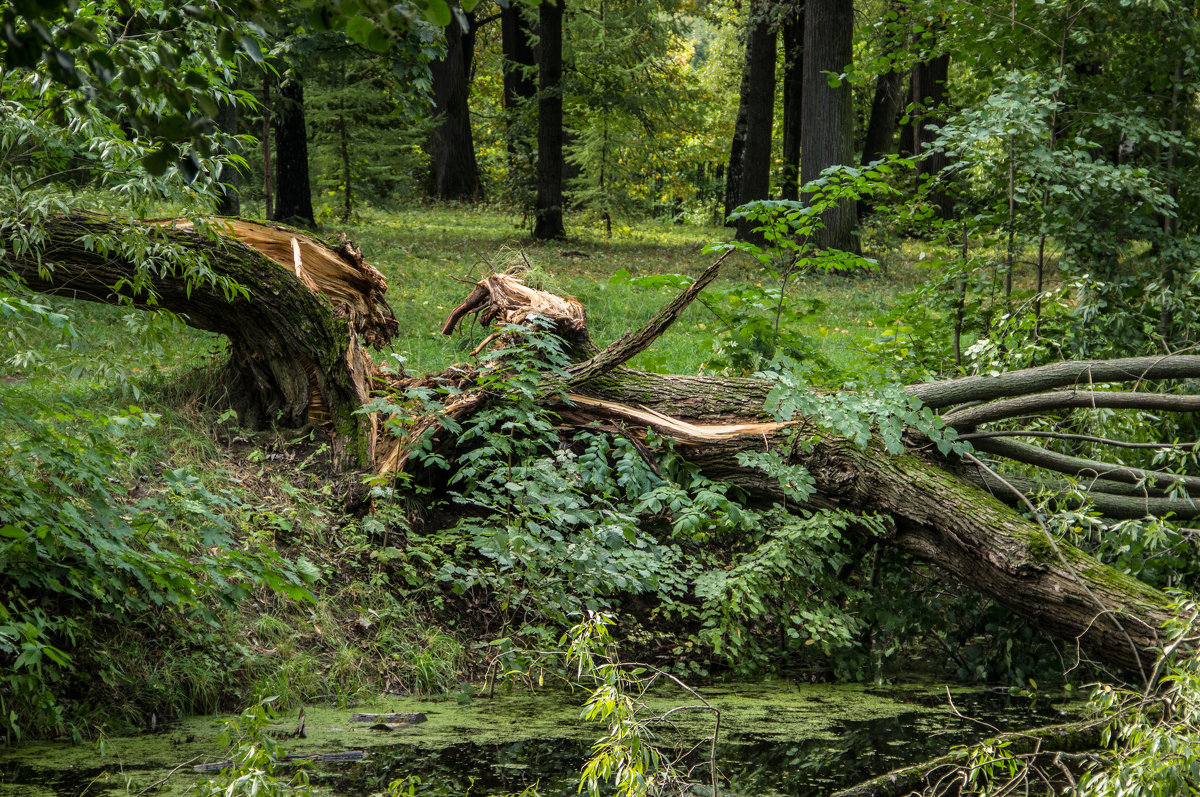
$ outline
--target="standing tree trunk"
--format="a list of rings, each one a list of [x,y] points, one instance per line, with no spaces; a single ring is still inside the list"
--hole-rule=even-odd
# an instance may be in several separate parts
[[[538,185],[533,236],[541,241],[565,237],[563,221],[563,121],[562,84],[562,47],[563,19],[565,0],[547,0],[539,6],[539,30],[540,40],[538,118]]]
[[[769,0],[758,0],[750,7],[739,107],[726,178],[725,211],[726,217],[740,204],[769,197],[771,138],[773,120],[775,85],[776,35],[769,16]],[[738,223],[738,236],[744,239],[749,235],[746,225]]]
[[[802,139],[802,184],[815,179],[827,168],[841,164],[848,165],[853,162],[854,116],[851,85],[843,79],[837,87],[830,86],[828,73],[844,74],[851,65],[854,16],[853,3],[849,0],[809,0],[806,4],[803,60]],[[855,201],[845,200],[824,215],[825,228],[814,237],[817,247],[858,251],[858,244],[854,234],[857,218]]]
[[[891,67],[877,77],[860,163],[865,166],[892,153],[894,149],[897,124],[905,89],[904,73]],[[904,36],[899,22],[892,22],[887,33],[887,54],[893,55],[902,48]],[[870,200],[864,198],[858,201],[858,213],[860,217],[872,211]],[[894,2],[890,7],[893,13],[902,14],[906,3]]]
[[[950,55],[946,53],[921,62],[913,67],[911,79],[913,101],[915,108],[911,129],[913,138],[911,145],[913,153],[924,156],[918,163],[918,179],[922,181],[934,180],[947,164],[945,153],[931,148],[937,137],[937,128],[942,122],[936,110],[945,102]],[[942,218],[949,218],[952,214],[949,197],[943,186],[933,188],[931,199]]]
[[[238,216],[241,212],[240,195],[241,175],[239,170],[231,164],[225,163],[221,167],[217,180],[222,184],[220,198],[216,208],[217,215]],[[238,132],[238,113],[236,104],[232,102],[225,102],[220,104],[217,124],[222,133],[232,141]],[[226,151],[231,154],[237,153],[232,144]]]
[[[527,167],[528,149],[522,142],[528,134],[528,128],[524,121],[525,113],[537,94],[536,71],[537,63],[531,41],[533,31],[521,7],[511,3],[500,8],[503,61],[503,100],[510,176],[517,174]]]
[[[347,73],[345,60],[341,60],[340,85],[342,90],[339,94],[337,123],[344,198],[342,221],[347,223],[352,215],[352,199],[353,195],[352,174],[352,162],[350,154],[350,129],[345,102],[345,92],[347,85]]]
[[[430,135],[429,152],[431,157],[430,176],[430,193],[438,199],[447,200],[475,199],[481,195],[481,188],[473,141],[469,107],[470,74],[474,48],[474,13],[466,13],[467,29],[463,30],[456,22],[445,27],[446,51],[444,58],[430,63],[433,85],[434,113],[439,122]]]
[[[784,64],[783,89],[782,156],[781,195],[784,200],[798,200],[800,172],[803,72],[804,0],[797,0],[795,10],[784,22],[782,31]]]
[[[262,130],[261,134],[264,189],[264,218],[273,218],[273,198],[271,144],[272,119],[273,109],[271,92],[272,78],[264,69],[262,95]]]
[[[276,193],[273,220],[305,226],[315,226],[311,197],[303,87],[298,77],[287,78],[279,87],[274,116],[275,165],[275,183]]]

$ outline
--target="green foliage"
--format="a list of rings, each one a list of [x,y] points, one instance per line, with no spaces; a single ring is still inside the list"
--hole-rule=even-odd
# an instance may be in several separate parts
[[[583,709],[583,720],[605,722],[608,732],[591,746],[592,757],[582,766],[579,789],[594,797],[606,792],[604,784],[611,784],[618,797],[643,797],[678,792],[686,789],[695,769],[685,771],[683,766],[684,752],[680,750],[669,752],[655,742],[656,729],[667,725],[670,715],[686,709],[711,711],[715,718],[713,735],[707,740],[715,752],[720,713],[677,679],[672,679],[703,705],[673,709],[660,716],[648,711],[644,696],[662,673],[644,665],[623,665],[617,655],[617,647],[609,629],[615,623],[611,616],[590,612],[560,637],[559,646],[565,648],[566,667],[573,669],[572,680],[585,686],[590,693]],[[716,783],[717,773],[713,770],[709,775]],[[709,768],[715,767],[715,761],[710,758]]]
[[[19,405],[5,401],[0,406],[4,474],[0,484],[0,656],[9,674],[0,685],[3,729],[15,739],[26,731],[63,730],[74,725],[63,691],[73,689],[75,646],[86,646],[97,625],[157,623],[167,616],[180,623],[216,623],[215,607],[235,603],[263,584],[296,599],[311,597],[300,574],[271,550],[236,545],[226,514],[232,507],[232,498],[210,492],[185,469],[165,473],[164,490],[137,501],[126,500],[120,487],[126,457],[115,438],[156,423],[155,417],[134,408],[123,414],[102,416],[65,407]]]
[[[295,772],[285,779],[276,771],[284,755],[279,742],[273,737],[269,725],[275,717],[271,710],[275,697],[267,697],[227,722],[221,734],[222,743],[231,748],[231,765],[216,779],[210,780],[200,786],[198,792],[206,797],[301,797],[313,793],[303,762],[296,762]]]
[[[676,3],[650,4],[617,0],[577,5],[569,18],[566,59],[572,64],[564,90],[564,116],[573,134],[565,159],[579,172],[567,185],[573,201],[604,221],[611,236],[613,218],[639,216],[687,190],[676,178],[676,149],[689,130],[702,124],[694,105],[692,75],[686,67],[686,46],[682,20],[672,12]]]

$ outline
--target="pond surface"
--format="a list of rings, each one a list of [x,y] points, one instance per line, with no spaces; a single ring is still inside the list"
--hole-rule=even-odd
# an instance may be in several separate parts
[[[859,686],[797,683],[782,680],[755,684],[724,684],[700,690],[722,714],[718,755],[722,795],[823,795],[902,765],[918,762],[997,732],[1064,721],[1067,705],[1042,699],[1035,703],[997,691],[953,689],[953,708],[945,688],[926,685]],[[429,720],[409,728],[381,732],[349,723],[349,709],[308,708],[306,739],[282,742],[288,754],[366,751],[362,762],[316,765],[309,772],[315,786],[352,797],[383,791],[392,780],[414,776],[420,779],[419,793],[475,796],[516,793],[535,783],[543,796],[577,795],[579,771],[592,743],[606,732],[601,724],[581,721],[579,707],[585,695],[550,691],[476,698],[464,706],[453,700],[382,697],[353,709],[362,712],[422,712]],[[193,764],[225,758],[216,740],[225,718],[207,717],[184,720],[156,733],[77,746],[61,743],[28,745],[12,750],[0,749],[0,797],[95,797],[160,793],[179,794],[215,776],[194,771]],[[655,743],[666,750],[687,749],[712,733],[712,712],[689,711],[673,714],[669,723],[655,724]],[[650,698],[647,716],[696,701],[681,693],[664,693]],[[708,760],[708,746],[686,759],[691,766]],[[708,771],[701,766],[693,778],[704,781]]]

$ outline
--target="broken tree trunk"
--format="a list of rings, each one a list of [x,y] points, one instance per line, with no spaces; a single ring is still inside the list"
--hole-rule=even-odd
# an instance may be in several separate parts
[[[46,238],[37,250],[5,261],[3,265],[36,291],[94,301],[171,311],[192,327],[227,336],[231,353],[224,381],[229,401],[244,426],[257,429],[274,423],[289,428],[315,423],[329,429],[336,462],[366,465],[372,461],[375,434],[373,420],[356,412],[368,399],[374,366],[360,345],[360,336],[369,346],[385,343],[396,331],[396,321],[383,296],[387,285],[382,275],[363,261],[360,252],[348,243],[335,249],[290,228],[236,220],[216,220],[205,230],[195,230],[190,222],[177,220],[144,224],[78,215],[51,219],[45,224]],[[142,252],[141,268],[117,252]]]
[[[818,488],[811,507],[835,507],[889,518],[891,531],[883,542],[931,564],[1029,620],[1053,636],[1070,640],[1098,661],[1146,677],[1161,647],[1160,628],[1172,613],[1167,595],[1102,563],[1062,541],[963,477],[961,466],[914,451],[902,456],[889,456],[879,444],[863,449],[806,421],[779,424],[766,418],[763,409],[771,384],[759,380],[706,378],[642,373],[623,368],[622,363],[649,344],[654,335],[638,333],[642,345],[620,355],[621,341],[598,354],[590,344],[571,372],[590,375],[584,380],[568,379],[546,395],[565,425],[581,429],[599,421],[637,439],[650,430],[674,443],[676,451],[700,467],[710,478],[734,483],[765,499],[788,502],[779,485],[763,474],[738,464],[738,455],[746,451],[781,450],[789,463],[805,466]],[[944,408],[969,401],[1004,399],[1023,392],[1051,390],[1078,383],[1200,377],[1200,357],[1179,356],[1082,363],[1064,363],[996,376],[909,387],[910,394],[927,396]],[[477,313],[503,313],[511,291],[492,291],[484,279],[464,304]],[[658,314],[672,320],[715,272],[715,264],[690,290]],[[468,392],[455,398],[455,407],[481,408],[484,397]],[[670,320],[646,326],[660,334]],[[564,388],[575,391],[560,400]],[[462,306],[451,317],[457,322]]]
[[[802,419],[784,425],[765,416],[764,403],[772,385],[760,380],[648,374],[627,369],[622,364],[661,334],[716,272],[716,265],[642,329],[599,351],[587,341],[582,307],[572,300],[537,295],[507,277],[482,280],[451,321],[470,313],[522,324],[535,315],[549,320],[575,348],[578,361],[563,375],[548,379],[544,399],[559,415],[566,432],[598,421],[636,440],[652,429],[713,478],[736,483],[757,496],[798,509],[770,477],[736,462],[739,452],[774,450],[810,471],[818,489],[808,504],[880,515],[889,531],[882,542],[926,561],[1037,624],[1046,632],[1074,642],[1098,661],[1134,673],[1148,673],[1161,644],[1159,629],[1172,614],[1169,597],[1066,544],[964,478],[964,464],[935,457],[915,438],[908,454],[890,457],[878,444],[863,449]],[[231,222],[222,236],[175,226],[132,225],[91,217],[72,217],[51,221],[41,252],[5,263],[34,289],[108,302],[123,300],[115,288],[143,276],[142,292],[125,291],[124,301],[168,308],[196,327],[228,335],[231,341],[230,394],[247,421],[275,419],[284,426],[323,420],[343,461],[371,462],[378,472],[399,472],[407,463],[407,451],[393,438],[374,446],[377,421],[357,412],[369,397],[374,368],[357,341],[382,342],[395,330],[395,321],[383,300],[384,280],[347,246],[336,252],[286,228]],[[973,431],[988,419],[1005,418],[1013,396],[1051,390],[1049,402],[1066,401],[1054,392],[1070,386],[1200,377],[1200,357],[1174,356],[1139,360],[1054,365],[1022,372],[909,387],[909,392],[941,408],[973,401],[992,401],[993,414],[973,408],[945,414]],[[420,381],[454,386],[438,413],[415,409],[408,428],[436,434],[440,417],[462,418],[487,407],[493,396],[476,385],[469,366]],[[145,238],[144,250],[161,256],[141,270],[112,254],[117,235]],[[189,272],[168,264],[185,249],[204,258]],[[397,395],[407,384],[395,376],[374,388]],[[491,359],[483,368],[503,368],[503,357]]]

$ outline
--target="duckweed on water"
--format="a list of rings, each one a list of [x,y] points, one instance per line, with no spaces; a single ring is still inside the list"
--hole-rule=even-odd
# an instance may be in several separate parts
[[[428,720],[410,728],[384,732],[349,724],[350,710],[313,707],[306,709],[307,739],[284,741],[286,753],[301,754],[365,750],[369,755],[363,763],[320,765],[311,778],[322,790],[360,796],[384,789],[391,780],[407,776],[421,777],[423,794],[463,794],[471,787],[476,795],[518,791],[537,781],[542,795],[575,793],[579,767],[602,728],[579,720],[584,695],[547,690],[534,694],[500,694],[463,705],[454,700],[382,696],[354,709],[364,713],[419,712]],[[989,730],[950,715],[943,690],[918,685],[877,688],[854,685],[803,684],[775,681],[753,684],[717,685],[702,692],[722,712],[721,758],[727,793],[814,795],[988,735]],[[194,772],[193,764],[225,757],[216,740],[226,718],[204,717],[182,721],[156,733],[73,747],[64,743],[33,744],[0,754],[0,797],[100,797],[125,794],[137,795],[158,783],[155,794],[177,795],[213,776]],[[997,694],[976,691],[957,691],[954,701],[960,711],[1006,729],[1057,721],[1060,712],[1044,705],[1037,711]],[[711,715],[704,711],[673,715],[671,727],[662,729],[657,742],[664,745],[696,741],[711,733]],[[657,713],[688,702],[673,692],[651,696],[648,709]],[[277,720],[283,727],[296,721],[295,715]]]

